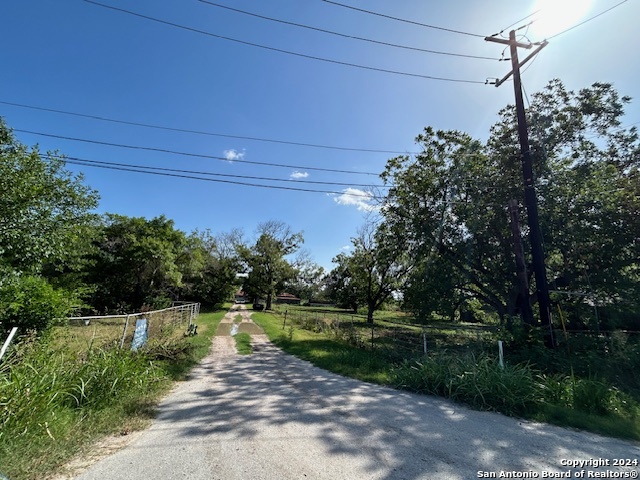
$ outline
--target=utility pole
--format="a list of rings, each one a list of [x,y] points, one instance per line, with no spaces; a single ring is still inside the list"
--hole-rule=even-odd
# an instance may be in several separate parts
[[[544,41],[528,56],[520,63],[518,57],[518,47],[531,49],[532,43],[521,43],[516,40],[516,31],[512,30],[509,34],[509,40],[493,37],[485,37],[486,41],[509,45],[512,65],[512,70],[503,78],[494,82],[497,88],[513,74],[513,77],[519,138],[524,186],[525,202],[527,210],[533,265],[536,283],[536,291],[542,327],[550,329],[545,335],[545,344],[550,347],[554,347],[554,343],[552,331],[549,294],[546,276],[546,270],[538,214],[537,200],[533,178],[532,160],[521,84],[520,68],[535,56],[548,42]]]
[[[529,296],[529,287],[528,276],[521,237],[520,224],[517,201],[513,198],[509,203],[510,222],[511,226],[516,267],[516,271],[518,280],[518,304],[520,311],[521,317],[525,324],[532,326],[535,324]]]

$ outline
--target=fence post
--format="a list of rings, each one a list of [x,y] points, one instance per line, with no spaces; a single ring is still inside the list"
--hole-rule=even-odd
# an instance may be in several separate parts
[[[426,356],[427,352],[427,343],[426,332],[426,328],[423,327],[423,345],[424,353]]]
[[[286,321],[288,310],[285,310],[284,315],[283,328],[282,326],[283,330],[285,329]]]
[[[499,365],[501,369],[504,369],[503,352],[503,342],[499,340],[498,342],[499,356]]]
[[[123,347],[127,329],[128,327],[129,319],[130,315],[127,315],[126,318],[125,324],[120,344],[120,349],[124,348]]]
[[[373,352],[374,346],[374,325],[372,322],[371,329],[371,349]]]
[[[14,336],[18,329],[18,327],[13,327],[10,332],[9,335],[0,351],[0,360],[1,360],[5,353]]]

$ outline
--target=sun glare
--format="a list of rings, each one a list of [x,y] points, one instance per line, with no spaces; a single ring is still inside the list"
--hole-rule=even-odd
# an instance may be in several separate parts
[[[593,0],[537,0],[532,11],[538,11],[532,18],[534,21],[530,28],[528,36],[534,41],[538,41],[549,37],[575,25],[584,19],[591,8]]]

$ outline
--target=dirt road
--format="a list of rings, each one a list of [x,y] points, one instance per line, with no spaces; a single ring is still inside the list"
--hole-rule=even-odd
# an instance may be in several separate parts
[[[473,411],[439,399],[400,392],[331,374],[283,353],[260,335],[256,335],[253,355],[236,356],[232,336],[216,336],[210,355],[193,372],[189,380],[180,384],[160,405],[159,414],[151,428],[140,434],[127,447],[95,464],[76,480],[168,479],[219,480],[243,479],[449,479],[500,478],[500,472],[516,472],[516,478],[545,478],[545,473],[570,473],[572,478],[582,470],[586,471],[584,478],[595,478],[588,473],[622,472],[629,478],[637,478],[638,467],[584,466],[572,469],[562,463],[598,459],[612,463],[616,459],[640,459],[639,445],[585,433],[525,422],[491,413]],[[227,314],[220,331],[227,330],[237,312]]]

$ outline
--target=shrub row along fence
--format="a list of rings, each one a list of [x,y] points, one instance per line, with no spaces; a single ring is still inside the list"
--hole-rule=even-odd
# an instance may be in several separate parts
[[[313,331],[325,333],[362,348],[375,350],[393,359],[411,358],[421,356],[435,350],[465,348],[471,343],[483,345],[494,344],[496,328],[491,326],[476,326],[396,324],[388,322],[376,322],[372,324],[366,322],[366,317],[361,315],[309,310],[289,309],[280,307],[279,312],[283,317],[283,329],[293,326]]]
[[[72,342],[87,342],[105,344],[118,342],[120,348],[136,348],[147,339],[158,339],[194,331],[195,327],[194,322],[200,313],[200,303],[188,303],[184,302],[165,309],[135,313],[118,315],[70,317],[64,330],[65,340]]]

